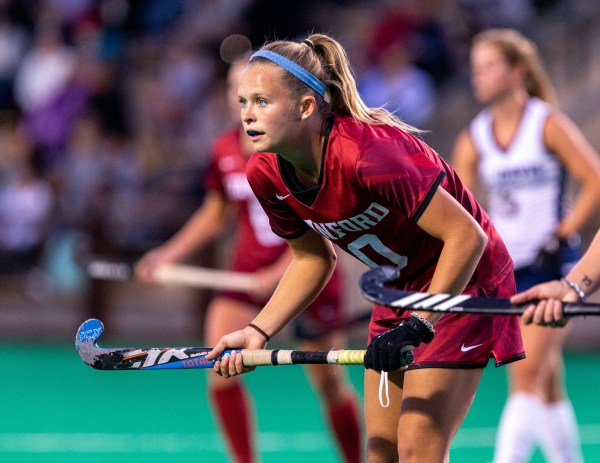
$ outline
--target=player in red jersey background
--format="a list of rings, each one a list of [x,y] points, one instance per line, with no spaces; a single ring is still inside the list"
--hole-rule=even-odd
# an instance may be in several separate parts
[[[487,216],[448,165],[434,151],[412,134],[415,130],[381,109],[368,109],[359,97],[342,45],[326,35],[314,34],[300,44],[286,41],[269,43],[251,57],[239,83],[242,123],[256,150],[246,169],[249,182],[268,215],[273,232],[286,239],[295,256],[270,301],[248,327],[223,337],[209,356],[215,357],[228,347],[263,348],[266,339],[281,330],[318,295],[329,279],[337,262],[332,242],[369,266],[394,265],[402,269],[397,287],[441,293],[510,296],[514,291],[512,261]],[[517,317],[444,315],[374,307],[365,362],[365,414],[368,442],[367,455],[370,462],[405,461],[447,461],[451,441],[468,411],[488,359],[494,356],[497,366],[524,357]],[[241,356],[236,354],[215,363],[216,372],[228,378],[250,370],[242,365]],[[389,407],[381,406],[376,397],[381,380],[390,380]],[[414,348],[414,363],[407,369],[401,353]]]
[[[150,251],[140,260],[137,270],[141,280],[152,281],[153,269],[160,264],[178,261],[210,243],[221,235],[232,219],[236,220],[236,234],[230,270],[251,273],[256,277],[257,284],[252,294],[224,290],[215,297],[208,308],[204,340],[213,346],[224,334],[248,325],[269,298],[291,259],[291,254],[285,241],[271,231],[268,219],[249,186],[245,173],[246,163],[253,150],[251,141],[239,127],[223,133],[214,143],[211,162],[205,180],[207,192],[203,205],[175,236],[158,248]],[[323,403],[325,415],[338,442],[344,461],[355,463],[362,460],[362,440],[358,410],[354,394],[342,368],[323,365],[308,365],[309,376]],[[240,381],[209,375],[209,389],[215,408],[235,461],[239,463],[258,461],[253,436],[253,413],[246,393]],[[324,331],[341,320],[342,277],[337,271],[326,288],[305,313],[309,325]],[[310,332],[296,330],[301,338],[300,348],[304,350],[328,350],[334,347],[341,348],[347,343],[344,334],[331,332],[313,339]],[[238,79],[246,60],[238,60],[231,66],[228,76],[228,98],[235,120],[239,124]]]

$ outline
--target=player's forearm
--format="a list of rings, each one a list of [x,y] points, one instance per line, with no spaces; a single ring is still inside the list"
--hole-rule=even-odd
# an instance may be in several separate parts
[[[558,236],[562,238],[566,238],[571,234],[579,231],[598,213],[598,204],[600,204],[600,182],[586,182],[582,187],[577,197],[569,214],[561,222],[557,231]]]
[[[223,227],[217,225],[209,222],[200,217],[199,220],[193,220],[187,224],[173,236],[170,240],[165,243],[165,247],[168,248],[170,254],[177,258],[181,258],[201,249],[219,236],[223,229]]]
[[[460,294],[464,290],[472,276],[486,247],[488,239],[480,227],[467,227],[461,232],[454,235],[445,241],[428,292],[434,294],[440,293],[453,294]],[[421,315],[433,323],[441,318],[443,314],[420,312]]]
[[[255,273],[261,276],[266,279],[273,282],[273,288],[279,282],[290,264],[292,260],[293,256],[292,252],[288,249],[274,262],[270,265],[264,267]]]
[[[185,225],[162,246],[173,260],[177,260],[201,249],[209,243],[216,239],[223,231],[226,224],[225,211],[226,205],[218,199],[212,199],[208,198],[205,204],[184,224]]]
[[[598,231],[595,236],[586,253],[578,263],[569,273],[566,278],[575,283],[585,292],[586,296],[588,296],[600,288],[600,231]]]
[[[272,337],[282,329],[304,310],[317,296],[328,282],[335,267],[335,255],[321,258],[294,258],[288,267],[270,300],[263,309],[252,322],[262,329]]]

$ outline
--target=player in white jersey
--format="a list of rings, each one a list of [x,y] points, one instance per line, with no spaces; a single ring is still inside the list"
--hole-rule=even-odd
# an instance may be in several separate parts
[[[504,239],[517,271],[530,266],[555,232],[560,223],[565,179],[565,170],[557,157],[545,146],[543,134],[545,123],[552,109],[549,104],[535,97],[531,97],[525,103],[519,123],[517,134],[506,147],[500,146],[494,135],[494,115],[491,108],[487,108],[480,112],[470,125],[469,134],[478,154],[478,175],[487,193],[487,208],[498,231]]]
[[[561,277],[578,257],[577,234],[596,212],[600,199],[600,162],[597,154],[570,119],[556,108],[553,89],[542,67],[535,45],[515,30],[486,30],[474,38],[471,50],[472,83],[475,97],[486,106],[458,138],[453,155],[454,167],[466,186],[487,196],[487,210],[514,260],[517,289],[521,292],[537,283]],[[567,332],[532,325],[522,328],[527,359],[509,366],[511,393],[503,413],[496,444],[495,463],[527,461],[538,439],[549,462],[577,462],[582,460],[575,417],[565,392],[562,368],[562,346]],[[563,210],[566,173],[575,178],[581,186],[570,211]]]

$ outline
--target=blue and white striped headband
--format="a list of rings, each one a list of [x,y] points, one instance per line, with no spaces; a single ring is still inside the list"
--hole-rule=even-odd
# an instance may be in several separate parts
[[[320,95],[327,101],[329,100],[329,95],[326,96],[326,85],[318,79],[318,78],[298,64],[283,56],[274,52],[267,50],[260,50],[251,56],[250,60],[259,57],[261,57],[271,61],[278,65],[296,77]]]

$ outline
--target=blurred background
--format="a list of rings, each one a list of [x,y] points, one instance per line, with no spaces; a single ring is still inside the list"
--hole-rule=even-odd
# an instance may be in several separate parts
[[[596,149],[600,147],[600,3],[595,0],[309,0],[296,2],[263,0],[0,0],[0,340],[1,354],[14,369],[2,368],[0,387],[4,396],[0,404],[0,461],[42,461],[43,450],[26,460],[28,433],[41,431],[24,423],[40,422],[40,408],[30,401],[54,402],[56,408],[45,413],[58,413],[66,400],[44,396],[44,377],[34,371],[38,362],[53,370],[51,353],[62,359],[57,387],[81,380],[80,394],[108,377],[80,366],[71,343],[79,323],[92,316],[101,318],[110,329],[110,341],[178,344],[199,343],[208,292],[187,288],[92,280],[85,273],[85,262],[97,255],[131,262],[172,235],[203,201],[202,177],[214,137],[230,122],[224,95],[227,66],[220,54],[221,41],[231,34],[245,34],[256,48],[270,38],[304,39],[311,32],[330,33],[346,47],[365,101],[373,107],[387,102],[406,121],[426,130],[424,139],[447,159],[457,135],[480,109],[470,94],[467,53],[471,36],[488,27],[515,27],[537,43],[564,110],[581,128]],[[599,321],[590,318],[578,320],[566,345],[575,365],[600,353]],[[341,255],[347,281],[346,305],[349,311],[369,310],[357,290],[357,278],[364,269]],[[228,245],[226,240],[210,251],[192,258],[190,264],[223,267]],[[396,66],[399,78],[395,88],[381,88],[376,77],[379,66]],[[195,408],[200,383],[185,379],[195,390],[185,393]],[[366,326],[353,331],[353,344],[364,345]],[[586,433],[600,437],[600,410]],[[492,394],[500,407],[504,399],[503,378]],[[600,224],[600,217],[583,236],[586,244]],[[207,461],[225,461],[218,445]],[[63,432],[50,420],[42,432]],[[149,377],[131,388],[150,387],[147,382],[160,381]],[[179,375],[157,377],[169,384]],[[112,387],[119,391],[118,378],[111,377]],[[164,456],[140,461],[170,461]],[[68,461],[63,451],[54,461]],[[287,343],[285,331],[276,342]],[[600,442],[595,443],[597,453],[600,460]],[[488,421],[494,427],[498,415]],[[360,389],[359,371],[354,376]]]

